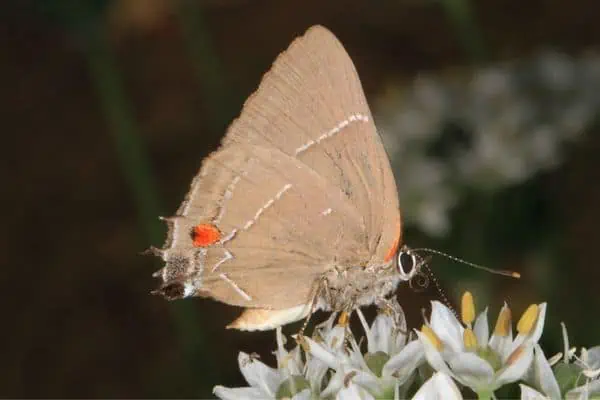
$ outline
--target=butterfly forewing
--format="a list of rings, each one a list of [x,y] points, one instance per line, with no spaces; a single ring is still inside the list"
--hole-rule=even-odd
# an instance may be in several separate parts
[[[257,90],[246,102],[239,118],[232,123],[220,148],[203,162],[202,168],[177,216],[171,222],[171,234],[163,254],[170,269],[170,255],[177,255],[177,273],[163,271],[166,286],[171,282],[193,281],[196,294],[210,296],[227,303],[250,307],[283,308],[307,303],[315,281],[331,266],[360,268],[389,262],[389,254],[399,240],[400,220],[396,188],[387,157],[376,130],[355,69],[343,47],[331,33],[322,27],[313,27],[279,56]],[[180,263],[187,253],[189,263]]]

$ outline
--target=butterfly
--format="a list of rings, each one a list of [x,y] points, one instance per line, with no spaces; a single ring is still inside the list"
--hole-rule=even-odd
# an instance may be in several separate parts
[[[150,250],[167,264],[153,275],[163,281],[155,292],[171,300],[195,296],[210,298],[246,309],[227,327],[245,330],[267,330],[305,318],[316,309],[350,312],[357,307],[375,303],[394,292],[400,282],[410,280],[419,270],[418,258],[402,243],[402,229],[397,190],[389,159],[377,131],[356,70],[344,47],[330,31],[321,26],[313,26],[280,54],[254,93],[246,101],[240,115],[229,127],[219,148],[205,159],[176,215],[164,219],[170,228],[164,248]]]

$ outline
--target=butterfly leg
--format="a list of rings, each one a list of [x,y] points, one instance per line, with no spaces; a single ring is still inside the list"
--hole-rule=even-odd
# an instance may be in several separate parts
[[[326,299],[327,303],[331,304],[330,303],[331,293],[330,295],[327,277],[328,276],[324,275],[314,282],[312,291],[315,293],[311,296],[310,305],[310,309],[308,314],[298,334],[299,337],[302,337],[307,326],[318,305],[320,296],[323,294]]]
[[[380,311],[392,316],[395,325],[399,330],[402,334],[407,335],[409,333],[406,327],[406,321],[404,313],[399,303],[395,299],[381,298],[376,301],[376,305]]]

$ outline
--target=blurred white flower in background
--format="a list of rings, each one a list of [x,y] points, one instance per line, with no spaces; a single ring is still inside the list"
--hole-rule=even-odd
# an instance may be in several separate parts
[[[561,147],[565,141],[577,138],[593,121],[600,106],[600,55],[591,53],[577,58],[549,51],[539,54],[530,60],[495,65],[448,75],[420,75],[410,83],[391,84],[374,104],[377,125],[390,155],[400,190],[401,202],[407,220],[431,235],[444,235],[449,229],[448,212],[459,200],[460,188],[469,187],[492,190],[527,180],[540,171],[556,166],[561,160]]]

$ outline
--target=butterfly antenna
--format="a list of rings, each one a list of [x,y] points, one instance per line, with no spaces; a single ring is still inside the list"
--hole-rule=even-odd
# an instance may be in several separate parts
[[[440,251],[428,248],[419,248],[417,249],[412,249],[412,251],[417,252],[426,252],[438,255],[443,256],[453,261],[467,265],[477,269],[483,270],[493,274],[501,275],[514,278],[519,278],[521,277],[520,273],[514,271],[506,270],[498,270],[486,267],[478,264],[472,263],[457,257],[455,257]]]
[[[454,307],[449,300],[445,292],[442,288],[432,271],[426,263],[421,266],[426,270],[427,275],[428,275],[435,286],[441,298],[443,303],[449,308],[458,320],[461,320],[457,312]]]

